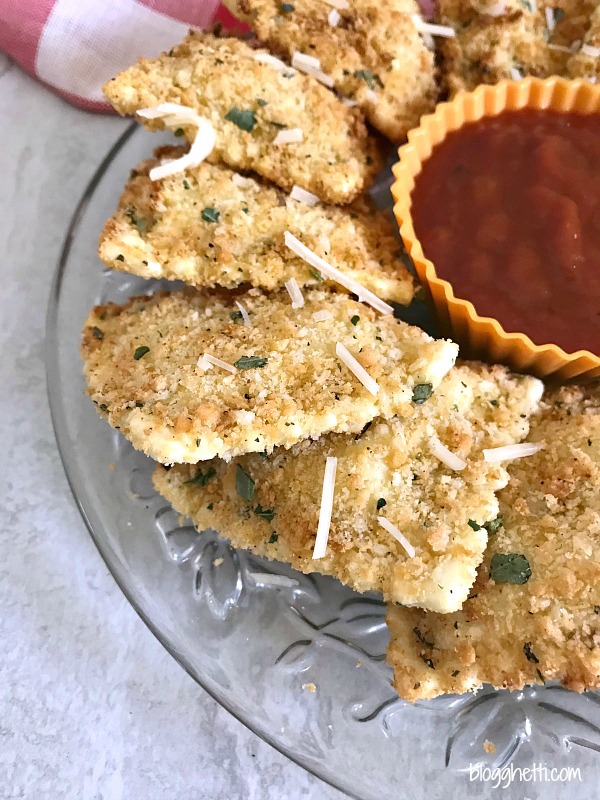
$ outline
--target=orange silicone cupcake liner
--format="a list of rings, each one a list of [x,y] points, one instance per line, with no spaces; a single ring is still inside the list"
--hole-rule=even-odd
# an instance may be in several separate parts
[[[515,370],[558,381],[573,379],[585,380],[600,376],[600,357],[586,350],[568,353],[555,344],[537,345],[524,333],[507,333],[496,319],[479,315],[470,301],[456,297],[451,284],[437,276],[434,264],[424,256],[421,244],[415,234],[411,212],[411,194],[416,178],[435,147],[451,132],[470,122],[497,115],[505,110],[529,109],[550,109],[563,112],[600,113],[600,87],[582,80],[572,81],[554,77],[546,79],[527,78],[521,81],[504,81],[494,86],[481,85],[473,92],[460,94],[450,102],[440,103],[432,114],[423,117],[419,127],[408,133],[408,143],[399,148],[399,160],[393,168],[395,182],[391,188],[395,203],[394,211],[406,249],[413,261],[419,278],[434,309],[442,332],[459,343],[462,356],[503,363]]]

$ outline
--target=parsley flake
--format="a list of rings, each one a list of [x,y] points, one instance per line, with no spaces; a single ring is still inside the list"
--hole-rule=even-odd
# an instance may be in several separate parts
[[[246,132],[251,132],[257,122],[257,120],[252,110],[249,109],[241,110],[235,106],[225,115],[225,119],[233,123]]]
[[[184,129],[180,127],[178,127],[178,128],[174,130],[174,135],[177,137],[183,137],[184,135]]]
[[[488,522],[484,525],[489,534],[495,534],[503,526],[504,522],[502,515],[498,515],[495,519]]]
[[[138,230],[140,234],[144,233],[146,231],[148,224],[147,220],[144,218],[138,218],[136,215],[136,209],[130,206],[127,210],[127,214],[131,222]]]
[[[427,640],[424,636],[421,631],[418,627],[414,627],[413,632],[418,640],[424,645],[429,648],[433,648],[434,646],[433,642]]]
[[[504,554],[496,553],[492,558],[490,565],[490,576],[496,583],[509,583],[523,585],[528,581],[532,574],[529,562],[525,556],[521,554],[512,553]]]
[[[135,361],[140,360],[143,356],[149,352],[150,348],[146,346],[142,345],[142,346],[137,347],[135,351],[133,357]]]
[[[379,510],[387,505],[387,501],[383,498],[379,498],[376,505],[376,508],[379,512]]]
[[[293,4],[287,3],[281,3],[279,7],[281,12],[284,13],[289,13],[295,10],[295,6]]]
[[[357,315],[354,315],[350,320],[352,325],[355,326],[357,325],[360,319],[361,318]]]
[[[188,181],[185,178],[183,181],[183,186],[185,190],[189,190],[190,189],[190,185]]]
[[[104,334],[102,330],[96,326],[92,327],[92,332],[95,339],[101,340],[104,338]]]
[[[220,211],[212,207],[206,207],[202,212],[202,219],[208,222],[213,223],[218,222],[220,215]]]
[[[116,256],[115,260],[120,262],[124,262],[125,260],[124,255],[122,254],[120,254]]]
[[[204,488],[210,480],[217,475],[215,468],[209,467],[206,472],[202,472],[202,470],[199,470],[194,477],[184,482],[185,484],[189,484],[198,485]]]
[[[269,359],[257,356],[241,356],[238,360],[234,362],[234,366],[238,369],[243,370],[257,368],[263,368],[267,363]]]
[[[475,520],[469,519],[467,524],[473,529],[471,530],[477,531],[481,530],[483,526],[479,525]]]
[[[274,533],[272,533],[268,541],[269,544],[276,543],[278,540],[278,534]]]
[[[313,268],[309,268],[308,270],[311,275],[318,281],[320,282],[324,281],[324,278],[321,273],[317,270]]]
[[[274,509],[263,509],[259,503],[255,508],[254,512],[256,515],[268,521],[272,521],[276,513]]]
[[[229,316],[232,321],[235,321],[243,319],[243,316],[241,311],[234,311],[230,312]]]
[[[378,75],[367,69],[363,69],[354,72],[354,77],[364,80],[367,84],[368,88],[372,90],[376,88],[377,85],[380,88],[384,88],[381,80]]]
[[[238,464],[236,468],[236,487],[238,495],[247,501],[252,501],[254,496],[255,486],[255,482],[247,474],[242,467]]]
[[[432,396],[433,392],[433,387],[431,383],[416,384],[413,389],[412,402],[416,404],[422,404]]]
[[[532,649],[531,642],[525,642],[523,647],[523,651],[527,659],[533,663],[538,664],[540,663],[539,658],[535,654]]]

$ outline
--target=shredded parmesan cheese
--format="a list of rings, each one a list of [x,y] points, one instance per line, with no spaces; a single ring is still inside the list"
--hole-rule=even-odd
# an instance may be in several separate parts
[[[138,110],[137,115],[145,119],[162,119],[167,126],[191,124],[196,126],[197,132],[189,151],[179,158],[166,161],[150,170],[149,176],[152,181],[159,180],[170,175],[182,172],[188,168],[195,167],[205,160],[212,151],[216,142],[216,133],[209,120],[199,116],[193,109],[173,103],[163,103],[154,107]]]
[[[547,45],[548,49],[549,49],[561,52],[565,52],[569,53],[573,52],[571,48],[563,45],[553,44],[549,44]]]
[[[369,290],[364,287],[357,281],[347,276],[338,269],[333,267],[303,244],[289,231],[285,231],[284,238],[286,246],[302,259],[320,272],[323,276],[335,281],[352,293],[357,295],[360,302],[365,302],[382,313],[392,315],[394,310],[392,306],[384,302]]]
[[[298,309],[304,306],[304,298],[296,279],[293,277],[284,283],[286,289],[291,297],[293,309]]]
[[[358,106],[358,102],[357,101],[350,98],[342,98],[342,102],[346,107],[351,108]]]
[[[312,318],[315,322],[325,321],[332,318],[332,315],[330,311],[326,309],[324,309],[313,313]]]
[[[425,22],[418,14],[413,14],[411,17],[419,33],[448,38],[456,37],[456,32],[452,27]]]
[[[372,103],[373,104],[377,104],[379,99],[378,95],[375,91],[371,89],[367,89],[365,92],[365,99]]]
[[[464,469],[466,466],[466,462],[451,451],[436,438],[435,437],[431,439],[429,444],[431,453],[450,469],[459,471]]]
[[[554,9],[550,7],[546,7],[545,10],[546,24],[549,34],[552,34],[555,28],[556,24],[556,20],[554,14]]]
[[[328,15],[328,22],[331,27],[337,27],[337,26],[341,20],[341,17],[339,13],[336,8],[332,8]]]
[[[484,460],[489,463],[493,463],[506,460],[510,460],[533,455],[543,449],[543,445],[535,443],[526,443],[515,444],[492,448],[483,450]]]
[[[242,188],[248,188],[255,185],[255,182],[250,178],[248,178],[237,173],[234,173],[232,177],[232,181],[237,187]]]
[[[377,519],[378,523],[401,544],[411,559],[415,556],[415,549],[412,545],[400,531],[398,528],[391,523],[384,517],[379,516]]]
[[[512,80],[513,80],[517,81],[522,79],[523,75],[520,69],[516,67],[511,67],[510,71]]]
[[[319,202],[319,198],[315,195],[296,185],[294,185],[290,193],[290,198],[297,201],[304,203],[310,206],[315,206]]]
[[[294,72],[295,70],[284,62],[269,53],[263,52],[256,52],[253,57],[258,61],[269,65],[281,72]]]
[[[342,343],[336,342],[336,354],[340,359],[357,378],[372,395],[376,396],[380,388],[377,383],[367,372],[362,366],[352,355]]]
[[[600,57],[600,47],[596,47],[588,44],[583,44],[580,52],[592,58],[596,58]]]
[[[303,70],[307,68],[312,69],[321,69],[320,59],[295,50],[292,57],[292,66],[300,70]]]
[[[335,9],[340,10],[348,10],[350,7],[348,0],[325,0],[326,3]]]
[[[251,328],[253,327],[251,322],[250,317],[246,309],[240,302],[236,300],[235,303],[239,310],[242,315],[243,320],[245,326]]]
[[[294,128],[292,129],[284,129],[279,131],[273,141],[273,145],[277,146],[286,144],[302,142],[303,138],[303,131],[299,128]]]
[[[211,368],[212,365],[219,367],[234,374],[236,373],[236,368],[232,365],[210,354],[205,353],[198,361],[198,366],[206,371]]]
[[[330,88],[333,88],[334,82],[331,77],[322,71],[320,61],[318,58],[296,51],[293,54],[291,62],[293,67],[313,77]]]
[[[318,525],[313,555],[313,560],[319,559],[324,557],[326,553],[328,539],[331,521],[337,465],[337,457],[327,457],[324,475],[321,502]]]

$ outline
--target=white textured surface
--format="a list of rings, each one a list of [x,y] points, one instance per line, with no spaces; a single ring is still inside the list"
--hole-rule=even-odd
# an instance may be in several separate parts
[[[0,474],[0,798],[81,800],[217,800],[303,798],[339,800],[343,797],[271,749],[215,704],[167,654],[127,604],[98,555],[69,494],[53,436],[46,399],[43,345],[45,314],[50,282],[67,224],[75,204],[103,155],[124,127],[124,121],[86,114],[70,107],[33,82],[0,56],[0,176],[0,227],[2,287],[0,294],[0,428],[4,454]]]

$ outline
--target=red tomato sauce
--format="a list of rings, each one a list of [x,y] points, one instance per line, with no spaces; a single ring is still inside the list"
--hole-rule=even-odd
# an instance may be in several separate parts
[[[425,162],[412,193],[412,212],[415,230],[426,257],[434,263],[438,277],[451,281],[456,297],[472,301],[479,315],[495,317],[507,332],[524,332],[537,344],[555,343],[570,353],[583,348],[600,355],[600,115],[583,115],[536,110],[509,111],[468,125],[452,133],[434,149],[430,158]]]

